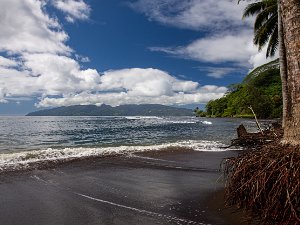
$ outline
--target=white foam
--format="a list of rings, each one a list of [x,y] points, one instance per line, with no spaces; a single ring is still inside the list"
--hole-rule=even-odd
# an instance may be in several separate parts
[[[207,125],[211,125],[213,123],[209,121],[201,121],[201,123]]]
[[[185,120],[181,121],[180,120],[176,121],[165,121],[166,123],[179,124],[194,124],[198,122],[194,121],[183,121]]]
[[[161,117],[153,116],[126,116],[125,118],[129,120],[136,120],[151,119],[163,119]]]
[[[166,117],[148,116],[127,116],[123,118],[125,118],[129,120],[145,120],[145,122],[148,122],[152,124],[191,124],[201,123],[207,125],[212,125],[212,122],[208,121],[200,121],[194,117],[191,117],[183,119],[183,117],[174,117],[171,119]]]
[[[157,145],[141,146],[129,146],[107,147],[92,148],[80,147],[74,148],[54,149],[50,148],[43,150],[26,151],[22,152],[4,154],[0,154],[0,171],[4,171],[10,169],[17,170],[21,168],[27,168],[36,163],[55,162],[66,161],[74,159],[81,159],[91,157],[96,157],[112,155],[125,154],[140,152],[153,151],[157,151],[171,147],[180,148],[187,148],[192,149],[196,151],[211,151],[211,152],[232,150],[236,150],[238,149],[222,148],[227,146],[219,142],[213,141],[200,141],[190,140],[188,141],[180,141],[172,143],[161,144]]]

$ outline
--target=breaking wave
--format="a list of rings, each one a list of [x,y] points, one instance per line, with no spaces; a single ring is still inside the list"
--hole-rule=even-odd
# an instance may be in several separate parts
[[[130,120],[144,120],[147,122],[151,122],[151,123],[155,122],[161,124],[193,124],[200,123],[206,125],[210,125],[213,123],[209,121],[201,121],[198,119],[194,117],[179,117],[175,118],[173,117],[167,117],[149,116],[126,116],[125,119]]]
[[[202,124],[211,125],[212,125],[212,122],[208,121],[201,121]]]
[[[226,148],[226,145],[219,142],[213,141],[198,141],[191,140],[187,141],[182,141],[171,143],[161,144],[157,145],[141,146],[129,146],[107,147],[97,147],[93,148],[81,147],[70,148],[56,149],[50,148],[43,150],[37,150],[20,152],[12,153],[0,154],[0,172],[12,171],[16,171],[25,169],[36,168],[43,165],[55,164],[68,161],[84,159],[96,157],[123,155],[140,152],[158,151],[170,148],[175,148],[179,151],[185,149],[191,149],[195,151],[206,151],[215,152],[233,150],[240,150],[238,149]]]
[[[162,117],[154,116],[126,116],[125,119],[132,120],[136,120],[151,119],[164,119]]]

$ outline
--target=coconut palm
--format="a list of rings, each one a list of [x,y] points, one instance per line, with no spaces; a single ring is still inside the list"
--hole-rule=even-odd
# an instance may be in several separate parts
[[[254,44],[258,45],[259,51],[268,43],[266,57],[270,57],[274,56],[277,50],[279,50],[280,66],[282,83],[283,97],[283,122],[283,126],[285,126],[286,108],[287,103],[286,94],[287,89],[286,84],[286,61],[284,61],[285,57],[285,49],[283,43],[283,33],[279,5],[277,0],[260,0],[250,4],[246,7],[243,14],[243,18],[257,15],[256,16],[254,27]],[[243,0],[239,0],[239,2]]]
[[[296,144],[300,145],[300,0],[279,0],[280,11],[283,31],[283,48],[285,48],[285,54],[282,60],[286,62],[286,76],[284,82],[286,82],[286,112],[284,132],[284,137],[283,142],[290,144]]]
[[[267,43],[268,45],[267,50],[266,57],[274,56],[278,47],[278,21],[277,4],[277,0],[263,0],[256,2],[252,3],[247,6],[244,11],[243,18],[256,15],[254,26],[254,44],[258,46],[260,51]]]
[[[282,83],[283,99],[283,120],[284,136],[283,141],[284,143],[300,145],[300,0],[260,0],[248,5],[244,12],[244,16],[257,15],[254,27],[254,43],[258,45],[260,49],[268,43],[267,56],[272,56],[278,48],[279,51],[280,65]]]

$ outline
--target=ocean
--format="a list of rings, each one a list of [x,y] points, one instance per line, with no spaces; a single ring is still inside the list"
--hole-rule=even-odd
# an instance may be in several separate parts
[[[220,118],[174,117],[61,117],[31,117],[22,116],[18,117],[0,117],[0,170],[4,171],[8,169],[20,169],[28,167],[35,163],[84,158],[89,157],[98,157],[119,154],[128,154],[136,152],[153,151],[164,149],[169,147],[184,148],[190,148],[196,151],[223,151],[232,150],[232,148],[223,148],[229,145],[231,140],[236,137],[236,129],[242,122],[250,130],[255,130],[255,122],[252,120],[242,119]]]

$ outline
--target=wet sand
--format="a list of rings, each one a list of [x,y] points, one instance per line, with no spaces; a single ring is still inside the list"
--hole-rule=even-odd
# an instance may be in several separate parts
[[[241,215],[223,210],[222,190],[223,186],[222,174],[219,170],[221,159],[236,155],[235,151],[219,152],[197,152],[191,151],[179,152],[175,151],[171,152],[161,152],[137,154],[130,156],[122,156],[103,158],[96,158],[59,165],[54,168],[42,169],[18,173],[0,175],[0,224],[10,225],[15,224],[31,225],[35,224],[42,225],[67,224],[116,225],[189,224],[212,225],[241,224]]]

